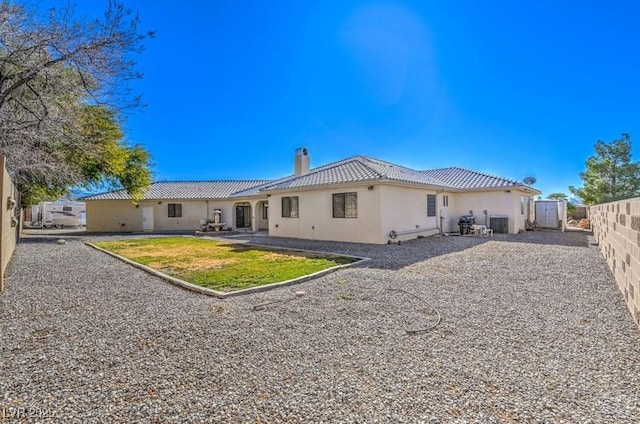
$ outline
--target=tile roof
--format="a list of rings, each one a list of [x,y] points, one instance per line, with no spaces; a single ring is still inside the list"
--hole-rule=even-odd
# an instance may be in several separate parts
[[[276,180],[212,181],[170,181],[153,183],[142,198],[150,200],[175,199],[216,199],[258,196],[270,191],[349,183],[390,181],[453,189],[477,189],[515,187],[527,187],[521,182],[459,167],[455,167],[418,171],[388,162],[364,156],[355,156],[349,158],[311,169],[307,174],[299,176],[292,175]],[[127,200],[131,197],[125,190],[119,190],[88,196],[81,200]]]
[[[420,171],[424,175],[436,179],[451,187],[461,189],[494,188],[507,187],[526,186],[521,182],[480,172],[459,167],[450,167],[437,169]]]
[[[266,185],[260,190],[267,191],[336,184],[372,181],[393,181],[441,187],[446,184],[420,172],[392,163],[364,156],[357,156],[329,164],[322,167],[311,169],[308,174],[296,177],[292,176]]]
[[[231,181],[167,181],[155,182],[151,184],[144,194],[143,199],[148,200],[177,199],[215,199],[228,198],[232,194],[239,191],[248,189],[252,187],[261,186],[271,180],[233,180]],[[82,200],[127,200],[131,199],[129,193],[124,190],[118,190],[84,197]]]

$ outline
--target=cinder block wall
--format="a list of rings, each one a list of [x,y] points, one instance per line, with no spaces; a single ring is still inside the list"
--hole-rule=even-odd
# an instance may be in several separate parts
[[[614,275],[619,288],[623,294],[629,309],[636,323],[640,326],[640,198],[636,198],[589,207],[591,223],[594,235]]]

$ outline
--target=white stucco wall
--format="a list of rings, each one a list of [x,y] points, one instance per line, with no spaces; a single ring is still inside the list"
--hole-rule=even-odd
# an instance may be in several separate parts
[[[389,241],[389,231],[403,232],[407,230],[414,231],[418,226],[422,231],[401,235],[397,238],[402,241],[422,236],[427,236],[437,233],[436,227],[438,216],[427,218],[427,194],[437,194],[434,190],[379,184],[371,186],[347,186],[335,189],[327,189],[273,194],[269,198],[269,233],[273,236],[381,244]],[[354,192],[358,193],[358,218],[333,218],[332,194]],[[281,206],[283,196],[299,196],[299,218],[283,218]],[[439,203],[440,199],[436,199],[436,211],[439,211]],[[373,187],[372,191],[367,187]]]
[[[145,207],[152,207],[154,218],[154,231],[198,230],[200,226],[200,220],[205,218],[207,214],[207,200],[181,200],[143,201],[139,202],[138,207],[129,200],[87,200],[87,232],[135,232],[142,231],[142,212]],[[222,200],[209,200],[209,218],[213,219],[213,209],[222,209],[222,221],[229,226],[235,226],[233,209],[234,201]],[[182,205],[182,217],[168,218],[168,203],[177,203]]]
[[[299,192],[275,193],[269,197],[269,232],[271,236],[309,239],[372,243],[382,243],[381,237],[380,208],[380,190],[368,190],[366,186],[352,186],[339,188],[308,190]],[[358,197],[358,218],[333,218],[333,193],[356,192]],[[299,196],[299,218],[282,218],[282,200],[283,196]]]
[[[509,216],[509,233],[515,233],[524,228],[528,213],[520,214],[520,195],[532,198],[532,194],[517,190],[507,191],[503,190],[466,192],[438,192],[418,187],[409,187],[389,184],[363,185],[274,193],[268,197],[258,198],[208,201],[209,218],[213,218],[213,209],[222,209],[222,221],[229,227],[235,228],[235,205],[246,201],[251,205],[252,225],[253,230],[268,228],[271,236],[370,243],[387,243],[390,230],[401,232],[409,230],[435,228],[440,225],[440,216],[444,212],[443,231],[458,232],[457,219],[472,210],[478,224],[485,224],[484,209],[489,215],[496,214]],[[138,207],[126,200],[89,200],[87,204],[87,231],[98,232],[142,232],[142,212],[144,207],[152,207],[154,211],[154,231],[196,230],[207,214],[207,200],[141,201]],[[358,192],[358,218],[333,218],[332,193]],[[299,196],[299,218],[282,218],[281,201],[283,196]],[[182,203],[182,218],[168,218],[168,203]],[[427,217],[427,194],[436,194],[436,217]],[[398,239],[403,240],[435,234],[436,230],[401,235]],[[259,203],[262,199],[269,202],[269,221],[263,220]],[[444,206],[442,198],[448,195],[448,206]]]
[[[527,219],[529,211],[525,203],[524,215],[521,213],[520,196],[524,196],[531,199],[534,197],[530,194],[519,190],[498,190],[494,191],[459,192],[454,194],[449,197],[449,204],[447,220],[445,227],[448,231],[453,232],[458,231],[457,223],[460,216],[464,215],[468,215],[471,209],[476,220],[476,224],[483,225],[488,221],[487,216],[496,215],[503,215],[509,217],[509,233],[514,234],[525,229],[525,220]],[[483,214],[485,209],[488,215]]]
[[[436,200],[436,216],[432,217],[427,217],[427,194],[436,195],[436,191],[420,188],[416,188],[388,185],[376,185],[375,190],[380,190],[381,208],[381,219],[380,236],[383,243],[389,240],[389,232],[393,230],[400,233],[407,231],[415,231],[418,229],[431,229],[428,231],[414,232],[407,234],[400,234],[398,238],[403,241],[416,238],[420,235],[423,236],[432,235],[438,232],[435,228],[438,224],[438,215],[442,200],[437,195]]]
[[[86,230],[89,232],[121,232],[142,231],[142,220],[141,209],[137,208],[128,200],[86,200]]]
[[[204,218],[207,214],[205,201],[172,201],[162,201],[162,203],[155,202],[154,209],[154,231],[173,230],[195,230],[199,228],[200,224],[200,220]],[[169,218],[168,215],[168,204],[182,204],[182,216]],[[140,202],[140,209],[147,205],[148,202]]]
[[[439,192],[437,196],[438,225],[442,227],[442,232],[454,232],[459,230],[457,224],[459,216],[456,209],[457,202],[456,193],[450,192]],[[448,202],[446,206],[444,205],[443,200],[444,196],[448,196]]]

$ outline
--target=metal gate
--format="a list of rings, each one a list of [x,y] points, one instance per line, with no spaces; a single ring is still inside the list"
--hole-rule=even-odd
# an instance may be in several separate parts
[[[544,228],[552,228],[556,229],[561,227],[559,216],[559,203],[561,202],[555,201],[545,200],[535,201],[535,219],[539,227]]]

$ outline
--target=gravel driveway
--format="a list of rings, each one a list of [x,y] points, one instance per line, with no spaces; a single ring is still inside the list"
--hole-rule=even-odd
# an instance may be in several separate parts
[[[71,422],[380,422],[640,422],[640,336],[593,238],[582,232],[537,232],[514,236],[498,235],[492,238],[435,237],[389,246],[301,241],[255,237],[256,242],[349,253],[373,258],[359,267],[347,269],[298,285],[221,301],[182,290],[82,244],[90,236],[74,236],[61,246],[53,236],[30,236],[19,245],[7,274],[6,291],[0,298],[0,406],[3,414],[19,411],[35,419]]]

